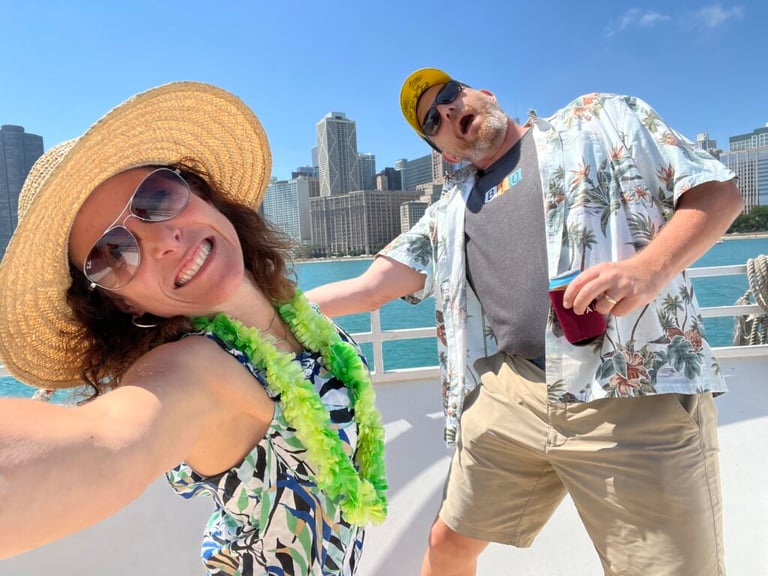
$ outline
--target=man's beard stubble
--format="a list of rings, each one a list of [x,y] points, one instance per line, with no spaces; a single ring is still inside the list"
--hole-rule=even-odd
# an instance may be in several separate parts
[[[477,115],[481,118],[483,123],[479,130],[477,138],[473,144],[461,153],[464,159],[474,163],[480,162],[492,155],[501,145],[504,139],[508,125],[509,120],[506,114],[494,99],[489,98],[484,101],[483,106],[478,110]]]

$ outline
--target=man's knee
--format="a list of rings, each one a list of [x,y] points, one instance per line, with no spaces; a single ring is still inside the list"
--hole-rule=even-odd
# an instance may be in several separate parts
[[[446,525],[439,517],[434,523],[431,528],[429,536],[429,548],[433,551],[438,552],[442,550],[450,550],[453,554],[460,552],[465,555],[475,556],[479,555],[486,546],[488,542],[472,538],[459,534]]]

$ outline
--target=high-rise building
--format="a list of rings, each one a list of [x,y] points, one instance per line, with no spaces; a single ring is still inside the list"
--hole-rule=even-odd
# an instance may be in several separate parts
[[[400,228],[401,232],[406,232],[412,228],[425,213],[429,205],[429,202],[418,200],[403,202],[400,206]]]
[[[745,202],[745,212],[749,212],[753,208],[757,206],[768,206],[768,124],[762,128],[755,129],[750,133],[729,137],[729,151],[721,154],[720,159],[726,166],[735,172],[738,178],[738,185]]]
[[[41,136],[24,132],[24,127],[12,125],[1,125],[0,130],[0,259],[4,254],[8,243],[17,223],[18,197],[25,179],[33,164],[43,154],[43,140]]]
[[[697,134],[694,144],[695,149],[704,150],[719,160],[722,150],[718,148],[716,140],[711,138],[708,132],[705,132]]]
[[[332,112],[326,115],[324,119],[317,123],[316,127],[320,189],[320,196],[324,197],[338,195],[363,189],[359,157],[357,149],[356,132],[356,125],[354,121],[347,119],[344,113]]]
[[[446,175],[461,167],[464,163],[455,163],[457,164],[450,163],[443,157],[442,153],[433,150],[431,153],[432,173],[432,183],[439,184],[444,184]]]
[[[428,205],[437,202],[441,196],[444,184],[438,183],[425,183],[417,186],[416,190],[419,194],[419,200],[427,203]]]
[[[314,198],[310,199],[310,210],[312,225],[312,245],[325,247],[328,255],[349,255],[372,254],[379,250],[400,233],[400,205],[404,202],[416,200],[418,195],[414,192],[363,190],[335,196]]]
[[[440,184],[444,183],[445,175],[460,166],[459,164],[451,164],[446,161],[440,153],[433,151],[431,153],[413,160],[402,159],[395,162],[395,169],[400,172],[402,189],[410,191],[416,190],[419,185],[433,183]]]
[[[401,172],[393,167],[386,167],[381,172],[376,175],[375,185],[375,189],[382,191],[393,190],[402,190],[401,177]]]
[[[294,179],[300,177],[298,176],[318,177],[318,171],[317,166],[300,166],[291,172],[291,178]]]
[[[299,245],[309,244],[311,240],[311,224],[309,210],[309,200],[313,195],[317,196],[318,182],[317,177],[300,175],[284,182],[274,178],[270,181],[262,204],[264,217],[277,228],[290,237]]]
[[[757,148],[768,147],[768,122],[764,127],[758,128],[749,133],[740,135],[732,136],[729,139],[729,151],[737,151]]]
[[[717,150],[717,143],[715,139],[711,139],[708,132],[707,132],[697,134],[696,139],[694,143],[695,148],[707,151]]]
[[[359,155],[359,158],[361,170],[361,189],[368,190],[376,189],[376,158],[374,154],[370,153],[364,153]]]
[[[315,146],[311,148],[311,156],[312,166],[314,167],[318,167],[319,163],[318,162],[318,148],[319,147]]]

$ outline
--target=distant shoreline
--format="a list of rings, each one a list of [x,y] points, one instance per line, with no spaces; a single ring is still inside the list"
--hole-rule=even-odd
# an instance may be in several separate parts
[[[768,238],[768,232],[748,232],[744,233],[738,233],[728,234],[723,236],[723,240],[728,240],[751,239],[757,239]]]
[[[294,259],[293,262],[297,264],[314,263],[325,263],[329,262],[350,261],[360,261],[373,260],[374,256],[373,254],[368,256],[351,256],[329,257],[321,258],[299,259]]]

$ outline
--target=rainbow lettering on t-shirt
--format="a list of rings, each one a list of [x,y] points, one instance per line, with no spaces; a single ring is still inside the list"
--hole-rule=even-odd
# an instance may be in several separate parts
[[[497,185],[488,190],[485,195],[485,202],[486,204],[503,194],[517,184],[522,180],[522,169],[519,167],[508,175]]]

